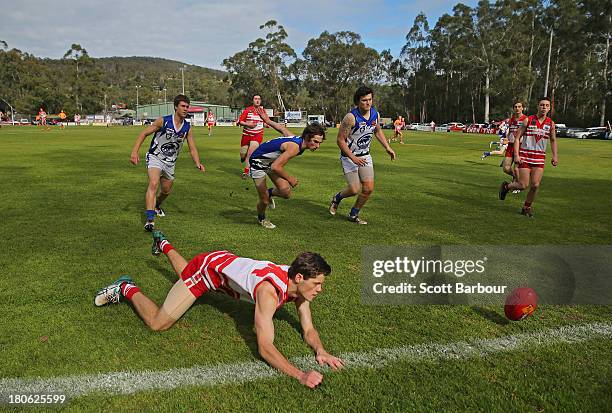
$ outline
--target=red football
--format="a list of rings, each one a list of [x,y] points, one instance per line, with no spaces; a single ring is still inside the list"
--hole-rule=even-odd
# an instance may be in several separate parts
[[[536,310],[538,298],[537,295],[533,289],[526,287],[519,287],[512,291],[510,295],[506,299],[504,309],[505,314],[507,318],[513,321],[518,321],[528,317]]]

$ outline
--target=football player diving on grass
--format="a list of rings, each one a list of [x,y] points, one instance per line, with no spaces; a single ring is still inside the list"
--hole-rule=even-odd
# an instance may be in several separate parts
[[[327,365],[336,370],[343,367],[343,361],[326,351],[312,322],[310,304],[322,290],[322,285],[331,268],[319,254],[308,252],[300,253],[290,266],[240,257],[226,251],[216,251],[199,254],[188,262],[181,256],[160,231],[154,231],[152,251],[153,256],[165,254],[179,278],[169,292],[162,306],[158,307],[153,301],[143,294],[129,276],[123,275],[112,284],[100,290],[94,300],[96,307],[128,300],[136,312],[150,329],[156,331],[167,330],[193,305],[197,298],[211,290],[228,294],[234,298],[254,303],[254,320],[259,354],[271,366],[296,379],[302,384],[314,388],[322,382],[324,376],[315,370],[303,371],[289,362],[275,346],[273,316],[278,309],[291,300],[296,306],[305,341],[314,351],[316,361],[321,365]]]

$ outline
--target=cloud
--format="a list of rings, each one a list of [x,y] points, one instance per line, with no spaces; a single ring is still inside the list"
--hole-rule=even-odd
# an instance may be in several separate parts
[[[418,0],[417,7],[407,7],[405,2],[387,0],[381,6],[373,7],[372,1],[360,0],[346,2],[327,0],[312,0],[308,2],[269,0],[257,2],[248,2],[235,0],[202,2],[194,0],[155,0],[143,1],[107,0],[103,2],[88,0],[76,2],[62,0],[52,3],[34,0],[21,0],[16,7],[4,7],[0,14],[1,40],[5,40],[9,45],[40,57],[61,58],[73,43],[78,43],[94,57],[113,56],[149,56],[162,57],[213,68],[222,68],[222,60],[247,47],[248,43],[266,34],[258,27],[272,18],[283,25],[289,33],[288,43],[300,54],[309,39],[318,37],[325,29],[331,32],[349,30],[359,33],[366,44],[379,50],[391,48],[392,52],[401,48],[406,33],[417,13],[428,6],[450,12],[454,3],[444,0]]]

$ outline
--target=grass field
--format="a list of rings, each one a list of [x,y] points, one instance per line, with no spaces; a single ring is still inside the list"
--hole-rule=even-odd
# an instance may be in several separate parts
[[[277,208],[267,215],[278,227],[267,231],[256,224],[256,193],[251,182],[241,180],[238,156],[239,128],[216,128],[211,139],[201,127],[194,132],[206,171],[203,175],[194,168],[185,146],[177,164],[175,189],[165,204],[167,216],[155,222],[185,257],[220,247],[253,258],[289,263],[301,250],[320,251],[333,268],[321,296],[313,304],[314,321],[328,350],[334,354],[369,353],[381,349],[506,337],[592,323],[612,324],[612,306],[542,306],[533,317],[518,323],[504,322],[502,308],[477,309],[466,306],[367,306],[360,303],[361,247],[369,245],[504,245],[524,243],[538,245],[612,245],[610,202],[612,195],[612,141],[559,140],[559,167],[547,165],[532,220],[518,214],[525,194],[511,195],[502,203],[496,196],[502,177],[498,158],[479,159],[490,138],[482,135],[407,132],[407,145],[393,144],[399,158],[392,163],[378,144],[373,142],[376,177],[376,189],[361,215],[371,223],[360,227],[344,220],[352,202],[345,200],[334,218],[326,212],[331,195],[344,186],[333,129],[319,151],[292,160],[287,169],[300,179],[291,200],[277,200]],[[0,383],[5,379],[49,378],[121,372],[165,371],[196,366],[210,367],[259,361],[252,321],[252,306],[221,295],[203,296],[172,329],[163,333],[150,332],[127,304],[96,308],[92,301],[96,290],[123,273],[130,274],[151,298],[160,304],[176,278],[166,260],[150,256],[150,235],[142,230],[146,177],[144,164],[132,167],[128,157],[140,127],[74,128],[44,132],[34,127],[1,127],[0,140],[4,201],[0,205],[0,345],[2,356]],[[177,386],[122,395],[100,390],[71,399],[66,410],[103,411],[131,410],[136,411],[447,411],[609,411],[612,405],[612,354],[609,334],[582,341],[559,341],[472,357],[399,358],[383,365],[357,366],[338,373],[326,372],[323,386],[311,391],[291,378],[276,376],[219,385]],[[312,354],[301,338],[294,306],[285,306],[275,317],[276,346],[291,359]],[[266,130],[266,139],[277,136]]]

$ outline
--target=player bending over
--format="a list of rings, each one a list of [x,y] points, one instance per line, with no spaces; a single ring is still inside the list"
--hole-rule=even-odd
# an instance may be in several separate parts
[[[262,144],[253,152],[249,159],[250,173],[258,193],[259,198],[257,209],[259,223],[265,228],[272,229],[277,227],[266,218],[266,208],[275,209],[275,203],[272,197],[277,196],[287,199],[291,196],[291,189],[298,185],[297,178],[288,174],[283,168],[292,157],[301,155],[307,149],[313,151],[317,150],[325,138],[325,128],[317,123],[310,124],[305,128],[300,136],[296,136],[283,125],[272,121],[263,108],[259,108],[258,112],[264,122],[285,136],[273,139]],[[270,177],[276,188],[267,188],[266,176]]]
[[[143,294],[129,276],[122,276],[112,284],[100,290],[94,300],[96,307],[127,300],[150,329],[157,331],[167,330],[193,305],[197,298],[211,290],[228,294],[234,298],[254,303],[254,319],[259,353],[264,360],[273,367],[298,380],[312,389],[322,382],[323,376],[317,371],[303,371],[290,363],[274,344],[274,331],[273,316],[282,305],[290,301],[295,303],[305,342],[314,350],[316,361],[321,365],[327,365],[335,370],[343,367],[343,361],[326,351],[312,322],[310,304],[322,290],[322,285],[331,268],[319,254],[308,252],[300,253],[290,266],[239,257],[227,251],[216,251],[199,254],[188,262],[178,253],[161,232],[153,231],[153,256],[164,252],[179,278],[169,292],[162,306],[158,307],[153,301]]]

